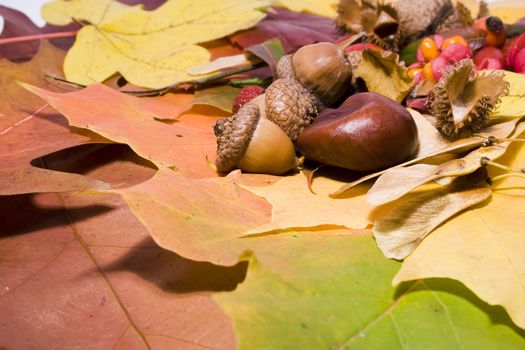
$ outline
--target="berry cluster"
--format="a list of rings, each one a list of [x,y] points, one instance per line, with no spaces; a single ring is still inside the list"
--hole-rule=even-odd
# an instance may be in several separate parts
[[[507,38],[507,26],[496,16],[487,16],[479,19],[473,24],[473,29],[484,35],[484,46],[473,53],[468,41],[462,36],[456,35],[447,38],[438,34],[424,38],[419,45],[417,53],[417,62],[409,66],[409,75],[418,83],[424,79],[436,83],[442,76],[446,68],[466,58],[473,58],[474,64],[478,70],[489,69],[506,69],[525,74],[525,34],[512,38]]]

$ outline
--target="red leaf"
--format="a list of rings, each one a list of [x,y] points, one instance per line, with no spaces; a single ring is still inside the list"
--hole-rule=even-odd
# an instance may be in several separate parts
[[[270,8],[267,17],[257,24],[256,28],[230,36],[230,40],[235,44],[245,48],[262,43],[273,38],[277,38],[281,41],[286,53],[293,52],[302,46],[322,41],[335,42],[341,35],[337,32],[332,19],[307,13],[298,13],[278,8]]]

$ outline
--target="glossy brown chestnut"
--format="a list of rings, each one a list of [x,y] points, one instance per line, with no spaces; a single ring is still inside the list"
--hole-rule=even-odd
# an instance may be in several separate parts
[[[408,159],[416,152],[418,145],[417,127],[410,113],[398,103],[379,94],[369,92],[352,95],[337,109],[324,109],[315,120],[313,124],[302,132],[297,141],[298,150],[308,159],[314,160],[324,164],[360,171],[370,171],[384,169],[398,164]]]

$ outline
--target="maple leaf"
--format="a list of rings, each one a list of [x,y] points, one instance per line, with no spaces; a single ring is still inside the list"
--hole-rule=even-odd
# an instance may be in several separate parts
[[[334,42],[342,36],[337,32],[332,20],[320,16],[309,14],[293,12],[278,8],[273,8],[267,11],[267,16],[253,28],[239,33],[234,34],[229,37],[232,43],[246,49],[254,45],[262,43],[275,38],[280,40],[286,53],[291,53],[303,46],[317,42]]]
[[[425,349],[492,349],[496,348],[519,349],[525,345],[525,341],[509,320],[503,310],[486,305],[458,282],[447,280],[428,280],[409,283],[398,289],[391,288],[390,280],[399,267],[398,263],[384,259],[378,252],[370,236],[355,237],[351,235],[335,237],[325,233],[312,233],[273,250],[273,255],[283,262],[279,265],[268,266],[255,258],[251,261],[246,280],[232,292],[215,294],[214,298],[234,322],[237,333],[239,349]],[[496,324],[493,319],[501,320]]]
[[[371,222],[369,216],[374,208],[366,203],[364,196],[369,187],[356,188],[346,198],[334,199],[329,197],[328,193],[341,186],[341,182],[329,178],[321,177],[316,179],[315,184],[316,194],[310,192],[306,184],[305,177],[301,174],[285,177],[273,185],[260,187],[241,186],[251,192],[266,199],[273,205],[271,222],[244,232],[249,235],[282,230],[289,230],[326,229],[335,226],[357,229],[365,229]]]
[[[189,95],[171,94],[156,99],[142,98],[127,95],[100,84],[94,84],[83,90],[62,94],[27,86],[25,87],[47,101],[50,105],[65,116],[73,126],[90,130],[116,142],[127,144],[144,158],[162,166],[174,167],[188,175],[199,176],[209,176],[217,174],[209,165],[206,157],[214,158],[216,143],[212,127],[216,118],[191,113],[184,116],[178,117],[182,112],[191,107]],[[160,121],[167,121],[178,118],[171,124]]]
[[[75,191],[90,188],[108,188],[109,184],[76,174],[49,170],[44,165],[36,166],[32,164],[33,159],[35,164],[42,163],[36,159],[48,154],[67,148],[89,143],[104,143],[109,141],[89,132],[77,132],[70,129],[62,116],[52,112],[48,105],[16,84],[16,79],[22,79],[36,85],[52,87],[43,80],[43,73],[51,74],[58,70],[64,56],[63,52],[45,43],[37,54],[30,62],[15,64],[4,59],[0,61],[0,69],[2,73],[0,80],[3,97],[0,101],[0,162],[2,166],[0,170],[0,195],[6,195],[33,192]]]
[[[284,7],[289,9],[295,12],[306,12],[322,16],[331,18],[335,18],[337,14],[336,9],[338,1],[336,0],[274,0],[273,3],[274,5]]]
[[[93,24],[85,26],[79,31],[75,44],[67,54],[64,64],[64,71],[67,79],[82,84],[101,82],[118,72],[135,85],[153,88],[159,88],[192,78],[187,72],[188,68],[208,62],[210,55],[206,49],[195,44],[209,41],[223,37],[239,30],[250,28],[263,18],[264,14],[257,10],[267,4],[264,0],[253,0],[242,2],[231,0],[218,1],[200,0],[169,1],[154,11],[145,11],[138,7],[131,7],[107,0],[88,1],[82,0],[69,1],[57,0],[43,7],[43,17],[50,23],[64,24],[72,19],[85,20]]]
[[[394,283],[420,278],[441,277],[457,279],[473,291],[482,299],[491,304],[498,304],[505,308],[514,322],[520,327],[525,328],[525,260],[522,253],[525,248],[525,239],[523,235],[524,218],[523,201],[525,193],[522,177],[510,177],[492,185],[493,192],[490,202],[485,205],[471,209],[444,224],[427,237],[405,261],[400,271],[394,279]],[[521,168],[525,162],[525,146],[514,143],[505,156],[500,161],[504,164]]]
[[[228,319],[211,299],[209,292],[231,290],[244,278],[245,264],[229,268],[191,261],[158,247],[149,237],[148,233],[118,195],[97,195],[76,193],[0,196],[0,315],[0,332],[1,346],[10,349],[39,348],[71,349],[75,347],[109,349],[178,349],[187,347],[233,349],[235,345],[234,332]],[[129,148],[118,145],[110,145],[77,159],[78,149],[69,150],[62,159],[55,161],[48,159],[48,166],[79,170],[79,164],[89,163],[85,175],[106,181],[132,185],[141,179],[151,177],[155,170],[143,166]]]

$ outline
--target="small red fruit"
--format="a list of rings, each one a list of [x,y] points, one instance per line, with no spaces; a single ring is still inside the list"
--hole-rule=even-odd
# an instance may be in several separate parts
[[[435,59],[431,62],[433,75],[437,81],[438,80],[441,79],[442,76],[447,67],[450,65],[448,61],[442,57],[440,56]]]
[[[498,61],[500,63],[500,67],[503,68],[505,65],[505,57],[503,53],[500,49],[493,47],[485,47],[478,51],[474,57],[474,62],[477,67],[481,66],[483,61],[487,60],[489,59]]]
[[[521,66],[518,61],[518,54],[519,54],[521,50],[525,49],[525,33],[511,40],[510,48],[507,55],[506,62],[507,67],[514,71],[517,71],[515,66]]]
[[[486,16],[479,19],[474,22],[473,27],[480,30],[484,32],[486,36],[486,41],[485,45],[493,47],[501,47],[504,43],[507,37],[507,30],[506,26],[499,17],[495,16]]]
[[[519,51],[515,58],[514,67],[514,71],[517,73],[525,73],[525,48]]]
[[[445,48],[441,53],[439,57],[440,57],[453,64],[458,62],[463,59],[468,58],[473,56],[472,51],[470,47],[455,43],[452,43]]]
[[[478,64],[476,64],[476,68],[479,70],[488,69],[492,70],[503,69],[503,65],[500,61],[493,58],[485,58],[483,61]]]
[[[242,88],[239,92],[234,101],[232,109],[233,113],[237,113],[242,106],[256,97],[264,93],[264,89],[260,86],[254,85],[250,85]]]

